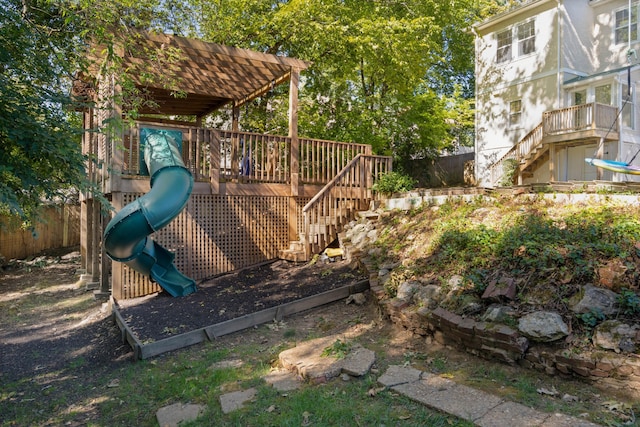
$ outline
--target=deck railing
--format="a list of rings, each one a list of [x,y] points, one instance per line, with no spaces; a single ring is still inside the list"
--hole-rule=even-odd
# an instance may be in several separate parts
[[[194,127],[171,124],[167,125],[139,122],[124,133],[123,142],[119,148],[122,152],[119,156],[121,160],[120,165],[113,165],[113,169],[127,176],[139,176],[141,156],[139,148],[140,129],[146,127],[176,130],[182,130],[182,154],[185,165],[192,173],[196,181],[207,181],[213,179],[223,182],[256,183],[291,183],[291,137]],[[299,138],[299,183],[325,185],[356,156],[371,154],[371,146],[364,144],[349,143],[306,138]]]
[[[618,132],[618,111],[617,107],[597,103],[591,103],[568,107],[543,113],[543,121],[526,135],[490,167],[490,178],[493,185],[497,184],[502,178],[504,174],[504,166],[508,160],[513,159],[519,164],[536,149],[540,149],[544,143],[544,137],[552,135],[568,134],[588,130],[600,130]]]
[[[617,108],[609,105],[594,103],[589,103],[546,112],[543,114],[544,134],[554,134],[568,132],[573,132],[588,129],[608,129],[616,125]]]
[[[366,155],[371,154],[371,145],[321,140],[305,138],[300,138],[300,182],[308,184],[325,184],[338,174],[347,164],[359,154]]]
[[[303,215],[304,227],[301,240],[305,243],[305,254],[315,253],[323,249],[333,241],[341,230],[346,222],[351,220],[353,212],[367,208],[363,205],[372,198],[372,187],[375,180],[383,173],[390,172],[392,167],[392,157],[358,154],[330,180],[328,184],[303,207]]]
[[[220,179],[224,181],[290,183],[290,152],[291,138],[283,136],[260,134],[245,132],[239,132],[215,130],[220,149]]]

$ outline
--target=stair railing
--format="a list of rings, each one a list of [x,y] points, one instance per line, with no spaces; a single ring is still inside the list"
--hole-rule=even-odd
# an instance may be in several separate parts
[[[392,157],[384,156],[358,154],[317,194],[303,207],[303,228],[301,235],[307,257],[324,249],[335,239],[346,223],[355,217],[355,212],[365,209],[372,197],[372,188],[374,180],[381,174],[392,171]]]
[[[507,160],[514,159],[519,162],[530,152],[542,145],[542,143],[544,136],[544,122],[542,122],[527,134],[515,145],[509,150],[496,162],[490,167],[491,181],[494,186],[502,179],[504,172],[504,166]]]

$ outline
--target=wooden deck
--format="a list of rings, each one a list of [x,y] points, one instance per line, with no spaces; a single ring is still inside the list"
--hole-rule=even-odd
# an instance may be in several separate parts
[[[371,188],[376,177],[392,169],[390,157],[372,155],[369,145],[303,138],[298,139],[298,150],[293,150],[293,137],[269,135],[196,127],[183,124],[140,121],[124,132],[121,144],[105,144],[106,140],[96,135],[90,139],[89,151],[98,160],[93,166],[98,183],[110,199],[116,212],[150,190],[149,177],[141,174],[140,129],[149,127],[182,131],[182,159],[195,178],[193,191],[184,211],[166,227],[154,233],[153,239],[176,254],[175,264],[180,271],[197,281],[276,258],[305,262],[335,240],[345,224],[354,219],[358,210],[366,210],[373,196]],[[118,299],[136,297],[159,291],[158,285],[121,263],[113,263],[111,267],[112,294]]]

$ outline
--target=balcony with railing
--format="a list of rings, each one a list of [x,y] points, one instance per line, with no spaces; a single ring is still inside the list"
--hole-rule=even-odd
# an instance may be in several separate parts
[[[496,185],[504,175],[506,162],[515,161],[517,165],[518,184],[522,184],[522,173],[535,166],[536,161],[548,153],[551,147],[571,143],[578,143],[591,144],[595,141],[619,139],[618,111],[617,107],[596,103],[590,103],[544,112],[541,123],[528,133],[496,162],[491,167],[490,171],[492,184]]]

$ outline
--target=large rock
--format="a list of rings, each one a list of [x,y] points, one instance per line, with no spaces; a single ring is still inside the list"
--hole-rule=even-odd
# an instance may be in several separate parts
[[[554,312],[537,311],[526,315],[520,318],[518,328],[522,334],[535,341],[544,342],[551,342],[563,338],[569,334],[568,327],[559,314]]]
[[[442,299],[442,288],[437,285],[429,285],[420,287],[413,295],[413,300],[416,305],[420,307],[426,307],[430,309],[436,308],[438,304]]]
[[[635,352],[639,345],[638,338],[640,331],[640,325],[631,325],[625,324],[617,320],[608,320],[603,322],[595,328],[593,338],[594,345],[604,349],[613,350],[616,352]]]
[[[625,285],[627,268],[621,260],[616,258],[607,262],[604,266],[598,268],[598,277],[600,285],[610,289],[619,289]]]
[[[421,286],[419,282],[415,281],[404,281],[398,285],[396,298],[400,299],[404,301],[411,301],[413,297],[416,292]]]
[[[359,223],[354,226],[345,233],[347,239],[351,241],[352,245],[356,247],[361,248],[369,241],[368,233],[375,228],[371,223],[365,222],[367,223]]]
[[[578,314],[587,313],[594,311],[599,311],[606,316],[616,314],[618,310],[617,294],[609,289],[599,288],[592,285],[587,285],[582,288],[580,292],[570,299],[569,303],[569,307],[573,312]]]

